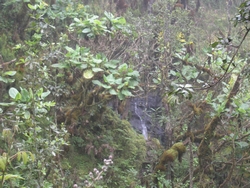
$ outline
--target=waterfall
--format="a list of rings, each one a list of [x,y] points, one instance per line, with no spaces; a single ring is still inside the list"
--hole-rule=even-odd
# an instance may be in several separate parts
[[[135,114],[139,117],[141,124],[142,129],[142,133],[146,141],[147,139],[148,141],[148,135],[147,128],[145,124],[145,122],[138,111],[137,103],[135,101]]]

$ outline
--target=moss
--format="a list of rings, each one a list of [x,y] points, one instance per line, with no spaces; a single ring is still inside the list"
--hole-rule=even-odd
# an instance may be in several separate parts
[[[95,164],[97,161],[90,157],[86,155],[83,155],[75,150],[75,148],[71,146],[70,152],[64,156],[64,157],[62,161],[62,169],[65,170],[69,170],[73,173],[77,173],[77,177],[73,177],[73,179],[78,179],[79,177],[83,177],[91,171],[96,167]]]
[[[177,142],[179,143],[175,143],[171,148],[177,150],[179,154],[180,153],[185,153],[186,152],[186,148],[184,144],[181,142]]]
[[[181,158],[184,153],[186,152],[186,148],[184,144],[181,142],[177,142],[179,143],[176,143],[169,149],[165,151],[164,152],[161,156],[158,164],[155,168],[155,172],[160,171],[164,171],[166,170],[165,165],[169,162],[174,162],[174,161],[178,156],[178,158],[181,163]]]
[[[107,173],[104,177],[104,182],[109,182],[102,186],[105,187],[126,187],[131,184],[135,183],[138,179],[131,169],[133,169],[138,172],[140,169],[145,159],[147,150],[146,147],[146,142],[143,136],[137,133],[136,132],[128,121],[122,120],[118,117],[118,115],[108,108],[102,107],[99,114],[100,118],[99,119],[96,115],[94,119],[87,115],[81,118],[81,126],[78,130],[84,129],[85,134],[81,134],[79,130],[78,135],[83,141],[82,145],[78,146],[71,142],[75,149],[71,150],[67,155],[64,164],[65,168],[71,167],[70,171],[74,171],[76,175],[82,178],[95,168],[98,168],[99,165],[103,165],[103,159],[107,158],[112,153],[114,157],[113,160],[114,164],[109,169]],[[97,153],[88,154],[88,145],[91,145],[91,149],[96,151]],[[83,125],[87,119],[89,123],[85,125]],[[72,179],[76,179],[74,176]]]
[[[14,54],[12,49],[8,47],[8,40],[7,36],[3,34],[3,35],[0,36],[0,54],[5,62],[8,61],[13,60],[15,58],[15,54]]]

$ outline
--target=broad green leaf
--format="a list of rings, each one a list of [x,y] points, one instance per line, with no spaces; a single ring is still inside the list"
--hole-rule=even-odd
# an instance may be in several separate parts
[[[23,151],[22,154],[22,159],[24,164],[27,164],[28,160],[28,156],[26,152]]]
[[[99,59],[93,58],[92,61],[97,64],[98,64],[102,63],[102,59]]]
[[[114,84],[116,80],[113,74],[110,74],[107,76],[104,75],[104,80],[105,82],[110,84]]]
[[[14,76],[16,73],[16,71],[8,71],[3,74],[5,76]]]
[[[16,104],[13,102],[9,103],[0,103],[0,106],[10,106]]]
[[[36,91],[36,95],[40,97],[41,96],[43,92],[43,88],[41,88]]]
[[[125,97],[120,91],[117,96],[118,96],[119,100],[124,100],[125,98]]]
[[[18,101],[22,99],[22,97],[20,93],[17,93],[16,98],[15,96],[15,101]]]
[[[21,101],[24,102],[29,102],[30,99],[29,92],[28,90],[24,89],[21,88]]]
[[[91,29],[90,28],[86,28],[82,30],[82,33],[86,33],[84,34],[89,33],[91,32]]]
[[[103,71],[103,69],[96,67],[98,68],[92,68],[92,71],[95,72],[99,72]]]
[[[29,111],[25,111],[24,116],[25,119],[30,119],[30,112]]]
[[[117,91],[116,93],[115,89],[110,89],[109,92],[111,95],[117,95]]]
[[[60,63],[55,63],[57,64],[52,64],[51,67],[62,69],[70,67],[66,64]]]
[[[91,79],[94,75],[93,71],[90,69],[88,69],[83,72],[83,77],[86,79]]]
[[[85,69],[89,66],[86,64],[81,64],[80,67],[81,69]]]
[[[8,83],[8,79],[4,77],[1,77],[0,75],[0,81],[5,82],[3,83]]]
[[[21,177],[22,176],[10,174],[6,174],[5,176],[4,174],[4,181],[11,179],[25,179]],[[2,179],[2,176],[0,176],[0,179]]]
[[[107,68],[111,68],[114,69],[118,66],[116,65],[121,61],[117,60],[112,60],[108,62],[103,65]]]
[[[139,78],[140,75],[138,71],[134,71],[130,72],[126,75],[131,76]]]
[[[33,89],[29,88],[29,95],[32,100],[34,96],[34,95],[32,90]]]
[[[123,89],[121,93],[126,96],[133,96],[133,95],[129,90]]]
[[[126,82],[123,83],[118,85],[117,89],[119,89],[123,88],[126,84]]]
[[[246,142],[242,141],[238,142],[236,142],[241,148],[248,147],[250,145]]]
[[[30,156],[32,161],[34,162],[35,160],[35,155],[30,152]]]
[[[91,82],[97,85],[102,86],[104,84],[102,83],[98,80],[94,80]]]
[[[51,92],[49,90],[47,91],[42,93],[41,96],[42,99],[46,98]]]
[[[76,22],[80,22],[81,20],[77,18],[74,18],[75,23]]]
[[[0,159],[0,167],[1,171],[5,171],[6,167],[6,158],[5,158],[1,156]]]
[[[112,13],[108,12],[105,11],[104,14],[109,20],[113,19],[114,17],[114,15]]]
[[[37,9],[37,5],[34,5],[34,6],[30,4],[28,4],[28,7],[32,10],[36,10]]]
[[[17,160],[20,161],[21,160],[22,152],[17,152],[16,156],[17,154]]]
[[[139,85],[139,82],[134,80],[130,80],[128,84],[128,88],[134,89],[135,87]]]
[[[102,83],[98,80],[94,80],[91,82],[102,87],[106,89],[110,89],[112,87],[110,86]]]
[[[118,85],[122,84],[122,78],[119,78],[115,80],[115,83]]]
[[[69,52],[74,53],[76,51],[72,48],[67,46],[64,48]],[[76,48],[79,47],[78,45]]]
[[[9,90],[9,96],[13,99],[15,99],[18,93],[19,94],[20,94],[18,90],[15,88],[11,87]]]
[[[128,69],[128,65],[125,63],[121,64],[118,68],[120,73],[121,72],[126,71]]]
[[[218,46],[217,45],[219,44],[219,42],[215,42],[210,45],[214,48]]]

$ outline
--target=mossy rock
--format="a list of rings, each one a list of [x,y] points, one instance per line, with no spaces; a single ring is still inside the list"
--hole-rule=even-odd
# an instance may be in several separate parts
[[[127,187],[132,184],[139,179],[131,172],[131,168],[132,169],[139,172],[143,162],[145,161],[147,151],[146,144],[144,137],[136,132],[128,121],[121,120],[118,115],[109,108],[104,107],[99,117],[94,120],[90,120],[88,125],[80,128],[85,130],[85,132],[88,138],[84,138],[85,135],[82,135],[85,145],[81,148],[74,146],[74,150],[67,154],[65,163],[65,167],[70,166],[72,170],[77,170],[77,175],[81,177],[88,175],[90,171],[93,171],[93,168],[99,168],[99,165],[103,165],[103,160],[108,158],[111,152],[113,155],[113,165],[109,169],[107,173],[104,177],[104,183],[105,181],[105,176],[109,180],[107,184],[103,185],[103,187]],[[100,152],[98,155],[91,155],[87,154],[86,147],[88,143],[92,143],[95,148]],[[112,151],[108,148],[99,149],[104,145],[109,145]],[[84,116],[83,120],[87,119]],[[73,143],[70,144],[74,145]]]

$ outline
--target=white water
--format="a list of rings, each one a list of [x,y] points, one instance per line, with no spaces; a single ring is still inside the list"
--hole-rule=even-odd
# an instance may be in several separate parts
[[[148,135],[147,128],[145,124],[145,122],[141,116],[140,115],[138,111],[137,104],[135,101],[135,113],[139,118],[141,123],[142,129],[142,133],[146,141],[147,139],[148,141]]]

